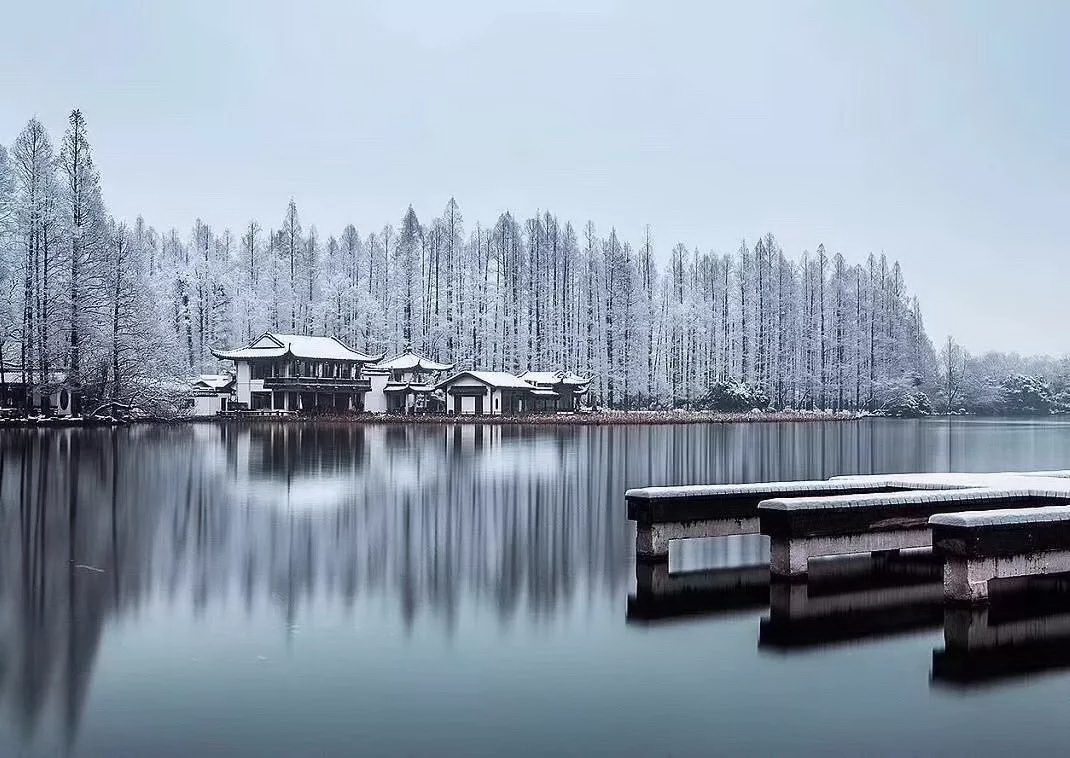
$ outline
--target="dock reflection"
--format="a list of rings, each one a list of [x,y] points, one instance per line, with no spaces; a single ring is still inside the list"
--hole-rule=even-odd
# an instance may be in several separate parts
[[[993,595],[990,606],[981,608],[947,608],[944,617],[944,648],[932,651],[931,682],[932,686],[963,690],[988,687],[1047,672],[1064,672],[1070,668],[1070,578],[1064,576],[1036,577],[1004,583]]]
[[[666,562],[650,565],[639,564],[636,568],[637,591],[627,599],[626,621],[630,624],[647,624],[668,622],[688,618],[726,614],[765,608],[768,602],[770,574],[768,564],[736,567],[669,572]]]
[[[758,649],[783,653],[830,645],[869,640],[938,627],[943,617],[942,567],[938,559],[926,551],[885,557],[856,556],[812,562],[808,579],[804,582],[773,582],[770,587],[770,616],[760,622]]]

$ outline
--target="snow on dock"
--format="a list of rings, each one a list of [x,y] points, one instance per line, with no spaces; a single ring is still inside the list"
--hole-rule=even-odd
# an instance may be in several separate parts
[[[771,572],[780,576],[801,576],[807,572],[808,558],[864,552],[879,552],[931,546],[933,541],[928,519],[933,515],[968,510],[985,510],[1034,507],[1070,501],[1070,488],[1066,489],[1062,500],[1051,496],[1051,491],[1044,487],[996,487],[983,486],[951,489],[908,491],[886,494],[852,495],[821,498],[786,498],[763,501],[758,508],[761,533],[770,537]]]
[[[636,555],[640,560],[650,562],[668,561],[669,544],[671,540],[757,533],[759,527],[757,507],[764,500],[782,495],[831,495],[890,492],[901,488],[885,484],[883,477],[853,479],[671,487],[652,487],[627,490],[626,496],[628,518],[637,522]]]
[[[928,521],[932,531],[934,548],[944,557],[944,588],[946,601],[962,603],[983,603],[988,601],[990,580],[1070,572],[1070,504],[1036,508],[1026,508],[991,511],[967,510],[963,512],[933,515]]]
[[[929,517],[939,514],[1070,504],[1070,470],[981,473],[955,472],[841,476],[826,480],[639,488],[626,491],[628,518],[637,523],[636,554],[640,561],[666,561],[671,540],[760,532],[771,537],[771,569],[774,574],[793,576],[806,574],[808,557],[860,552],[878,552],[933,545]]]

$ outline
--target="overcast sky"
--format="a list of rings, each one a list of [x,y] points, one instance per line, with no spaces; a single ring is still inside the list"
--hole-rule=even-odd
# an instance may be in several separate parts
[[[9,145],[31,114],[43,120],[58,141],[71,107],[84,109],[111,212],[187,232],[198,215],[217,228],[239,227],[251,217],[276,226],[293,195],[304,222],[330,235],[352,221],[365,233],[400,219],[409,202],[426,222],[456,195],[469,226],[509,209],[522,216],[543,209],[636,240],[649,222],[663,257],[676,241],[726,253],[768,231],[793,255],[819,244],[859,261],[870,251],[901,260],[935,341],[951,332],[973,350],[1070,353],[1067,254],[1070,250],[1070,100],[1067,96],[1069,4],[900,2],[661,3],[565,0],[558,2],[152,2],[71,2],[11,4],[1,11],[6,32],[0,51],[0,140]]]

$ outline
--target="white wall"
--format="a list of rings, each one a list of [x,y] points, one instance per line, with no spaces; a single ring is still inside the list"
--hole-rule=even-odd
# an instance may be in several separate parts
[[[236,361],[235,400],[240,403],[245,403],[247,407],[251,407],[251,366],[249,362],[245,361]]]
[[[210,396],[195,396],[193,412],[194,416],[201,416],[214,415],[220,412],[222,408],[222,397],[218,395]]]
[[[368,375],[371,385],[371,389],[364,396],[364,409],[366,412],[379,414],[387,412],[387,399],[384,391],[389,378],[387,375],[373,375]]]

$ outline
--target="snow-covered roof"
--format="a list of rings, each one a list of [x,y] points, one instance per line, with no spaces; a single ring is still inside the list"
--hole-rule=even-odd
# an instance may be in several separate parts
[[[289,354],[297,358],[320,360],[343,360],[368,363],[381,359],[382,355],[374,356],[352,350],[334,337],[284,334],[268,332],[247,346],[232,350],[211,350],[217,358],[228,360],[244,360],[260,358],[277,358]]]
[[[555,385],[562,384],[579,386],[587,385],[590,381],[589,377],[586,379],[570,371],[533,371],[529,370],[520,375],[521,379],[536,385]]]
[[[43,381],[40,370],[36,366],[32,365],[27,368],[31,382],[35,383],[52,384],[64,384],[67,380],[67,373],[65,369],[50,369]],[[22,365],[18,363],[8,362],[4,362],[2,370],[6,382],[12,383],[20,378],[23,371]]]
[[[232,384],[234,380],[234,376],[230,374],[202,374],[192,380],[193,385],[199,384],[211,389],[223,389]]]
[[[512,374],[505,372],[472,370],[459,372],[441,382],[435,387],[443,387],[451,384],[461,377],[469,376],[489,386],[497,388],[510,388],[531,391],[535,388],[527,382]]]
[[[418,368],[423,371],[446,371],[453,368],[454,363],[438,363],[410,352],[406,352],[391,359],[376,363],[374,368],[396,371],[406,371]]]
[[[435,387],[430,384],[406,382],[388,382],[384,389],[384,392],[403,392],[426,393],[435,391]]]

